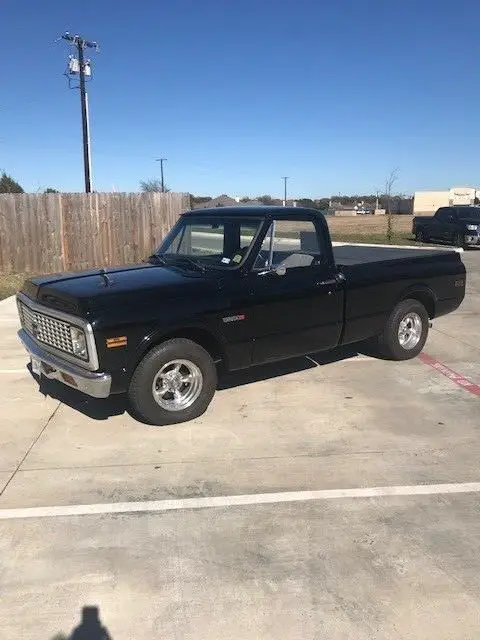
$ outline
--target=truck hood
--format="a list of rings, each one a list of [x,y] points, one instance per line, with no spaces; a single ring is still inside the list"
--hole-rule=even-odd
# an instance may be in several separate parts
[[[191,295],[201,295],[218,288],[217,280],[211,272],[204,273],[144,263],[125,267],[110,268],[106,270],[97,269],[74,273],[66,273],[29,279],[25,281],[22,292],[31,299],[41,304],[64,312],[87,317],[113,303],[117,305],[124,301],[129,307],[146,302],[151,305],[160,300],[164,302],[166,298],[173,298]]]

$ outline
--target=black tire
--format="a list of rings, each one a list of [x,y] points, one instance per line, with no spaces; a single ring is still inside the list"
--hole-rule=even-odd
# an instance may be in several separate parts
[[[418,230],[415,235],[417,241],[422,243],[426,243],[428,242],[428,238],[423,230]]]
[[[429,316],[423,304],[413,299],[407,299],[398,304],[389,316],[382,334],[377,338],[377,347],[381,355],[389,359],[398,361],[411,359],[417,356],[422,350],[428,337],[429,325]],[[406,347],[402,345],[399,334],[400,328],[400,323],[409,317],[418,318],[421,323],[418,342],[412,346]],[[408,321],[406,330],[408,336]]]
[[[465,241],[464,236],[460,233],[456,233],[455,237],[454,238],[454,246],[457,247],[461,248],[465,248]]]
[[[128,393],[130,401],[135,413],[147,423],[159,426],[184,422],[194,419],[204,413],[211,401],[217,387],[217,372],[215,364],[210,355],[203,347],[188,339],[178,338],[167,341],[153,348],[144,357],[138,365],[131,379]],[[159,404],[155,398],[153,388],[154,380],[165,365],[176,360],[185,361],[190,363],[201,372],[201,385],[198,395],[190,405],[183,409],[173,410],[165,408]],[[180,388],[187,387],[187,382]]]

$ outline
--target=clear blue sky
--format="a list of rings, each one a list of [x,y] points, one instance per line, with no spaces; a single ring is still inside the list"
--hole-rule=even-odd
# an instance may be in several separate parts
[[[50,187],[80,192],[83,188],[79,95],[68,89],[63,73],[70,48],[54,40],[66,30],[100,42],[101,53],[92,55],[95,76],[89,88],[95,190],[138,190],[139,181],[159,175],[155,157],[167,157],[166,180],[171,189],[199,194],[280,195],[283,175],[291,176],[290,193],[297,197],[373,191],[381,188],[386,176],[395,165],[400,169],[397,192],[480,184],[480,6],[477,0],[148,0],[85,0],[77,3],[64,0],[2,0],[0,31],[2,66],[0,100],[0,165],[28,190]]]

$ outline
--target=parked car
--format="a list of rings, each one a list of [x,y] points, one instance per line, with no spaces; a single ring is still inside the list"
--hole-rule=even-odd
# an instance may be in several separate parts
[[[143,264],[28,279],[17,297],[22,328],[18,335],[30,355],[33,373],[54,379],[91,396],[103,398],[115,393],[127,392],[136,414],[147,422],[160,425],[185,421],[203,414],[212,399],[220,370],[236,370],[295,356],[327,350],[369,339],[388,359],[405,360],[415,357],[424,347],[432,319],[456,310],[465,296],[465,268],[458,253],[449,251],[352,246],[332,247],[325,217],[316,210],[288,207],[226,208],[185,212],[157,250]]]
[[[480,245],[480,207],[472,206],[449,206],[439,208],[433,216],[423,217],[418,216],[413,219],[412,233],[419,242],[428,242],[432,241],[445,242],[460,247],[464,247]]]

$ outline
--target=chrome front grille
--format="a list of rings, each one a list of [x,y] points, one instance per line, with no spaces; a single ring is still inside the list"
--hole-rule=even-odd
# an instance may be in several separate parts
[[[21,318],[22,325],[26,332],[38,341],[43,343],[68,354],[74,355],[69,323],[31,309],[22,302],[20,302]]]

